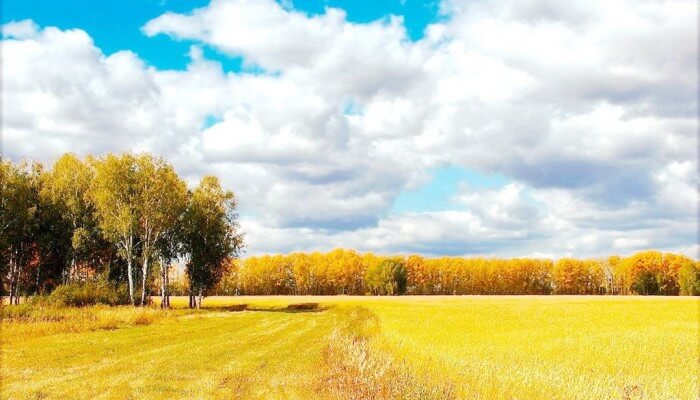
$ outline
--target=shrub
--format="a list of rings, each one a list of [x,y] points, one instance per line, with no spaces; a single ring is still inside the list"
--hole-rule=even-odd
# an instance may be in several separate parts
[[[98,304],[112,305],[127,304],[129,303],[127,291],[125,285],[116,285],[104,279],[99,279],[95,280],[82,282],[74,282],[58,286],[51,294],[48,298],[50,304],[58,306],[75,306],[79,307]]]
[[[287,310],[294,311],[315,311],[319,310],[319,303],[294,303],[296,304],[291,304],[287,306]]]

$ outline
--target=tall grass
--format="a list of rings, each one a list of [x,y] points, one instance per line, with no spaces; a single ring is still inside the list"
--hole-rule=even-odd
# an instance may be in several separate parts
[[[346,325],[333,330],[323,354],[322,391],[328,394],[331,398],[339,400],[391,400],[395,399],[418,400],[445,400],[456,399],[456,387],[451,381],[437,379],[417,370],[405,362],[399,360],[391,353],[381,350],[380,327],[376,316],[364,308],[354,308],[348,312]]]
[[[100,330],[111,330],[125,327],[147,325],[163,319],[168,319],[187,312],[186,310],[170,311],[150,307],[136,308],[129,306],[119,306],[113,307],[101,305],[77,308],[73,307],[58,307],[45,303],[28,303],[15,306],[4,306],[0,313],[3,341],[8,342],[59,333],[76,333]]]
[[[98,304],[111,305],[125,305],[129,303],[128,293],[125,285],[118,285],[103,278],[84,282],[73,282],[58,286],[46,299],[47,302],[56,306],[75,306],[79,307]]]

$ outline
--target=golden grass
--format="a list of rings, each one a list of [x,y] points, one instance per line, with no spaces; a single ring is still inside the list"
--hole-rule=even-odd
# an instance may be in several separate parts
[[[344,319],[343,326],[334,329],[323,355],[323,373],[319,392],[339,400],[388,400],[395,399],[418,400],[450,400],[456,398],[456,386],[448,380],[432,377],[408,364],[400,361],[395,355],[382,350],[379,324],[376,316],[363,307],[356,307],[344,311]]]
[[[698,399],[700,367],[700,301],[696,298],[594,297],[516,297],[296,297],[207,297],[203,305],[212,309],[199,311],[93,307],[81,309],[23,310],[6,306],[2,326],[2,397],[16,399],[53,398],[150,398],[340,399],[437,398],[484,399]],[[187,298],[174,298],[173,304],[183,308]],[[318,305],[290,306],[305,303]]]
[[[575,297],[493,298],[453,299],[420,302],[411,306],[411,324],[407,324],[406,308],[387,303],[377,309],[385,335],[397,353],[404,354],[415,364],[426,370],[439,371],[443,377],[459,382],[461,398],[514,399],[613,399],[628,398],[651,399],[697,399],[699,391],[699,304],[697,299],[659,298],[601,298]]]
[[[112,330],[131,326],[148,325],[157,321],[170,319],[179,315],[190,314],[194,312],[189,310],[174,310],[164,311],[149,307],[143,308],[136,308],[129,306],[110,307],[106,306],[94,306],[78,308],[58,307],[39,305],[24,304],[17,306],[4,306],[1,313],[3,343],[8,343],[19,340],[61,333],[77,333],[100,330]]]

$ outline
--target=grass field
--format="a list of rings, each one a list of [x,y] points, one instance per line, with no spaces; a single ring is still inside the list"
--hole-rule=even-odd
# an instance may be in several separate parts
[[[626,297],[536,297],[246,297],[205,299],[206,310],[135,310],[129,307],[72,309],[37,309],[19,306],[5,307],[2,328],[2,399],[88,398],[103,399],[219,399],[242,398],[336,399],[389,398],[441,399],[698,399],[700,367],[700,302],[694,298]],[[173,305],[183,308],[186,299],[176,298]],[[310,306],[287,307],[299,303],[318,303]]]

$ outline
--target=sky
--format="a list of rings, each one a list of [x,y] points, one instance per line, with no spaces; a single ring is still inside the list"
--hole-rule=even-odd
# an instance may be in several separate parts
[[[155,153],[170,161],[191,186],[205,174],[215,174],[238,198],[248,255],[347,248],[386,254],[586,257],[629,254],[649,248],[679,252],[698,258],[698,8],[695,0],[511,0],[362,1],[358,0],[128,0],[112,2],[3,0],[2,4],[2,149],[5,157],[51,162],[66,151],[82,155],[126,151]]]

